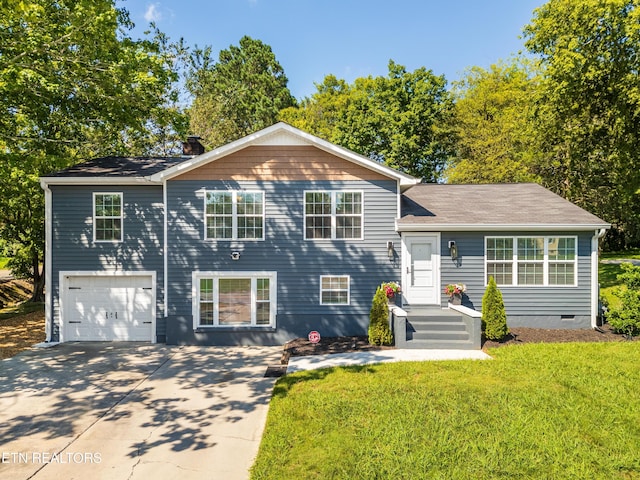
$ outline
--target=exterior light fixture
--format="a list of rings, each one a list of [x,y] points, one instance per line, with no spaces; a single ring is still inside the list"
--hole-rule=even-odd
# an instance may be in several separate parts
[[[393,259],[395,255],[394,249],[394,245],[392,241],[388,241],[387,244],[387,252],[389,259]]]
[[[455,241],[451,239],[448,243],[448,245],[450,252],[451,257],[454,261],[458,259],[458,248]]]

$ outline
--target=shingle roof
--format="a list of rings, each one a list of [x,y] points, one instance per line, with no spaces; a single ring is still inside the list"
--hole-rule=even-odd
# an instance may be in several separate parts
[[[466,225],[485,226],[562,226],[580,225],[604,228],[610,225],[599,218],[537,184],[496,184],[474,185],[424,184],[418,184],[405,191],[402,197],[401,217],[398,221],[399,229],[423,226],[462,226]]]
[[[146,177],[162,171],[175,165],[185,161],[190,160],[190,157],[123,157],[109,156],[89,160],[72,166],[66,169],[47,175],[47,177]]]

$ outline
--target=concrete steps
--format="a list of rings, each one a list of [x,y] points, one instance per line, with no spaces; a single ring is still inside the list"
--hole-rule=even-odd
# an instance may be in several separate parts
[[[440,309],[434,309],[428,310],[418,309],[408,311],[406,327],[406,348],[425,349],[474,349],[472,340],[462,317],[459,313]]]

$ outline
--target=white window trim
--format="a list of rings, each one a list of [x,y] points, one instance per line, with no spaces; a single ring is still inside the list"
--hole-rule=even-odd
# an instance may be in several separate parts
[[[303,193],[303,235],[305,240],[316,241],[330,241],[334,240],[343,241],[353,241],[364,240],[364,212],[365,206],[364,195],[364,191],[360,190],[353,190],[347,189],[345,190],[305,190]],[[320,215],[308,215],[306,212],[306,198],[309,193],[331,194],[331,238],[308,238],[306,235],[306,218]],[[361,233],[360,237],[355,238],[337,238],[337,229],[336,196],[338,194],[344,194],[346,193],[353,193],[360,194],[361,202],[361,214],[356,214],[342,215],[340,216],[360,217],[361,221]]]
[[[350,306],[350,290],[351,284],[350,279],[350,275],[321,275],[320,278],[319,293],[320,305],[339,306]],[[347,303],[326,303],[322,301],[323,296],[323,292],[334,291],[341,291],[343,290],[325,289],[322,288],[322,280],[325,278],[347,278]]]
[[[277,304],[277,272],[251,271],[244,272],[240,271],[194,271],[192,274],[192,301],[193,329],[234,329],[238,328],[243,329],[249,328],[268,329],[274,329],[276,326]],[[217,306],[218,302],[218,280],[222,278],[251,278],[251,293],[252,297],[251,314],[251,323],[243,325],[219,325],[219,314]],[[213,279],[214,289],[213,293],[214,315],[214,325],[200,325],[200,279]],[[256,295],[257,293],[256,286],[258,278],[269,278],[270,323],[267,325],[258,325],[256,322]]]
[[[512,268],[512,284],[498,284],[499,287],[538,288],[544,287],[561,288],[572,288],[578,286],[578,237],[574,235],[526,235],[514,236],[510,235],[504,236],[497,235],[495,236],[485,236],[484,245],[484,286],[487,287],[488,263],[496,263],[511,264]],[[523,260],[519,263],[543,263],[543,284],[519,284],[517,275],[518,259],[518,239],[523,239],[525,238],[543,238],[544,248],[543,260]],[[548,254],[548,240],[552,238],[573,238],[575,247],[573,260],[550,260]],[[487,241],[490,239],[504,239],[507,238],[512,239],[513,243],[513,256],[511,260],[501,260],[489,261],[487,257]],[[558,264],[558,263],[565,264],[573,263],[574,269],[574,284],[549,284],[549,265],[553,263]]]
[[[124,197],[123,192],[93,192],[92,198],[93,198],[92,212],[93,234],[93,243],[119,243],[123,242],[124,228]],[[119,218],[121,222],[120,235],[120,239],[100,240],[96,239],[96,222],[97,218],[103,219],[110,218],[117,219]],[[96,217],[96,197],[99,195],[118,195],[120,198],[120,216],[104,216]]]
[[[265,211],[266,195],[264,191],[256,190],[239,190],[204,190],[204,239],[208,241],[264,241],[266,234],[266,220]],[[207,218],[217,216],[214,214],[207,214],[207,198],[209,193],[224,193],[232,195],[232,238],[216,238],[208,236],[207,222]],[[249,215],[249,216],[262,218],[262,237],[258,238],[238,238],[238,228],[237,197],[238,193],[255,194],[262,194],[262,215]]]

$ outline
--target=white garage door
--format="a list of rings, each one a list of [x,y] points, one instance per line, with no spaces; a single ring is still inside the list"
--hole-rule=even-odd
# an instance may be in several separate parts
[[[65,300],[63,306],[65,341],[109,341],[113,340],[130,341],[152,341],[154,295],[153,290],[153,277],[149,275],[119,275],[77,276],[65,276]]]

